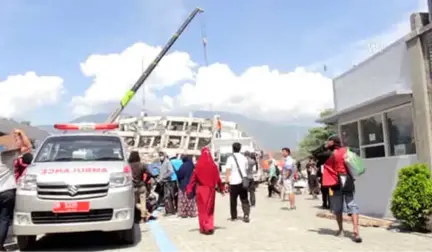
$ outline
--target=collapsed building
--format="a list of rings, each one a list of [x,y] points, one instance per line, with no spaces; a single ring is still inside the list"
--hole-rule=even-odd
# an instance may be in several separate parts
[[[217,135],[217,114],[212,119],[208,118],[194,117],[191,113],[188,117],[176,116],[151,116],[129,117],[121,117],[118,119],[119,129],[116,133],[123,137],[130,150],[134,150],[139,151],[140,155],[146,160],[150,162],[158,158],[158,153],[163,152],[171,156],[182,154],[194,156],[199,156],[202,148],[206,146],[210,147],[215,157],[219,158],[220,152],[231,151],[231,146],[233,142],[241,142],[245,149],[252,151],[258,148],[253,138],[248,137],[246,133],[238,129],[237,123],[228,121],[221,121],[222,126],[220,136]]]

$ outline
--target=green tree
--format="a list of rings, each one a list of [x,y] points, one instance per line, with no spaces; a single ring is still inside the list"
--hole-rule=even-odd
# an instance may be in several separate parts
[[[308,134],[300,141],[299,146],[299,150],[298,155],[304,158],[304,157],[308,156],[310,151],[317,148],[322,144],[332,135],[336,133],[336,128],[334,124],[324,124],[323,126],[311,128],[308,130]],[[320,118],[324,118],[335,111],[332,109],[324,109],[320,114]]]

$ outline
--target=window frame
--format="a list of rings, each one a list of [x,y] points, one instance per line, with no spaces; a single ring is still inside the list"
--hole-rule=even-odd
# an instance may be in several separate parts
[[[387,143],[386,147],[388,148],[387,156],[392,157],[405,156],[412,155],[416,155],[418,150],[417,143],[417,138],[415,124],[414,109],[411,103],[410,104],[408,104],[412,106],[398,106],[397,108],[390,110],[389,110],[382,114],[385,120],[386,132],[387,133],[386,137]],[[395,110],[406,108],[407,107],[409,107],[411,112],[411,118],[413,125],[413,131],[415,149],[415,153],[411,154],[397,155],[393,155],[391,154],[390,139],[390,135],[388,131],[388,126],[386,114]]]
[[[365,153],[364,149],[369,147],[384,146],[385,156],[381,157],[371,158],[366,158],[368,159],[372,159],[392,157],[398,157],[396,156],[392,156],[390,152],[388,126],[386,119],[385,114],[402,108],[411,106],[411,116],[413,124],[414,122],[414,112],[412,108],[412,102],[408,102],[397,106],[364,116],[356,118],[351,120],[343,121],[343,123],[338,123],[338,134],[340,137],[341,127],[345,125],[352,123],[357,122],[359,143],[359,147],[361,155],[361,157],[366,159]],[[361,128],[361,121],[369,118],[374,116],[380,116],[382,121],[383,141],[382,143],[378,143],[372,144],[362,145],[361,142],[363,136],[363,132]],[[414,154],[406,154],[409,155],[416,155]],[[416,137],[415,133],[414,135],[415,139]]]
[[[358,142],[358,150],[359,148],[361,154],[362,150],[361,145],[360,139],[361,140],[360,130],[361,128],[360,124],[360,120],[351,120],[353,121],[346,122],[342,124],[338,124],[338,135],[342,140],[341,132],[343,131],[341,130],[342,126],[347,125],[354,123],[356,123],[357,128]]]
[[[360,148],[361,157],[364,158],[368,158],[366,157],[365,156],[365,149],[369,147],[374,147],[383,146],[384,148],[384,153],[385,153],[383,157],[387,157],[388,155],[386,145],[386,136],[385,129],[386,125],[384,125],[385,118],[384,113],[386,112],[380,112],[358,119],[358,125]],[[361,125],[361,121],[368,119],[376,116],[380,116],[381,120],[382,127],[383,141],[379,143],[369,144],[362,144],[363,135],[363,131]],[[375,157],[378,158],[383,158],[381,157]]]

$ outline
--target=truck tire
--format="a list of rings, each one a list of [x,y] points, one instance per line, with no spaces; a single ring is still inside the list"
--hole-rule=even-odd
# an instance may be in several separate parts
[[[132,245],[136,243],[136,241],[137,225],[140,225],[138,224],[133,224],[132,228],[131,229],[119,231],[119,237],[121,241],[123,244]]]
[[[17,236],[17,244],[21,252],[22,251],[27,251],[31,250],[34,246],[36,242],[36,235],[32,235],[28,236]]]

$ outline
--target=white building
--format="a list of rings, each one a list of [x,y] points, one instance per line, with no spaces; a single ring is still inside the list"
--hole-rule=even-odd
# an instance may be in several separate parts
[[[128,145],[130,150],[137,150],[146,159],[150,161],[158,158],[158,153],[163,152],[171,156],[179,154],[183,154],[199,156],[202,148],[206,146],[210,147],[216,159],[220,159],[221,154],[227,153],[231,153],[231,146],[233,142],[241,142],[245,150],[253,151],[255,146],[254,140],[238,129],[237,123],[228,121],[220,120],[221,124],[221,135],[219,136],[217,130],[217,115],[210,119],[194,117],[191,113],[189,117],[173,116],[153,116],[131,117],[125,117],[118,120],[120,127],[117,133],[123,137]]]
[[[418,162],[430,164],[432,155],[431,92],[430,88],[431,78],[429,48],[432,44],[431,25],[424,26],[428,23],[427,16],[418,13],[412,15],[411,20],[413,31],[357,66],[333,80],[334,100],[335,113],[319,120],[321,122],[337,124],[338,132],[344,143],[363,157],[368,171],[356,181],[356,196],[362,214],[380,217],[391,217],[390,206],[392,193],[396,184],[399,169],[408,165]]]

